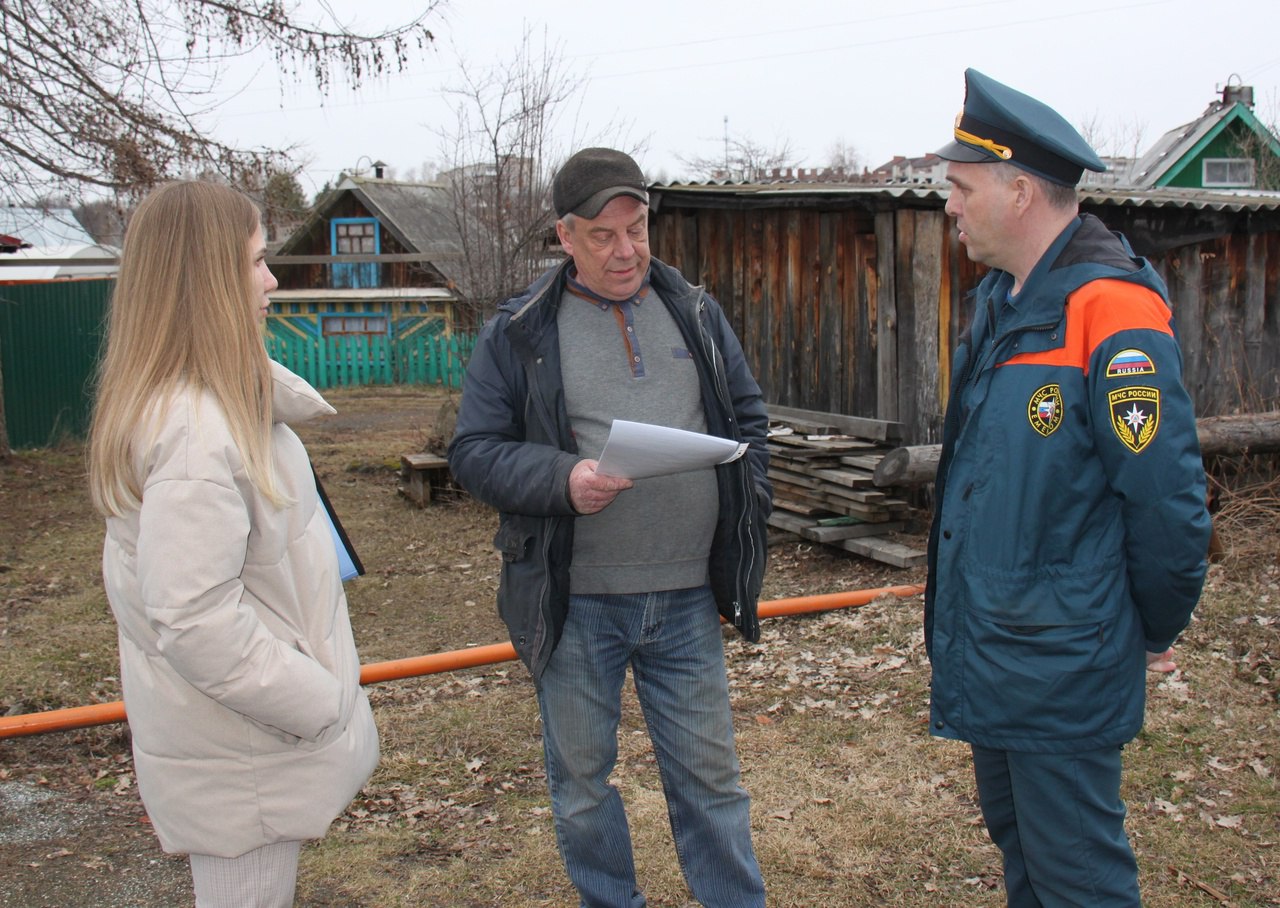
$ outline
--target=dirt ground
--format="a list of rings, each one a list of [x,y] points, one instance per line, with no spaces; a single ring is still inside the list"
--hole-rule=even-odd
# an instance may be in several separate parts
[[[757,847],[775,905],[1003,905],[997,855],[981,830],[964,749],[927,738],[927,678],[917,597],[881,600],[862,609],[770,621],[758,647],[725,635],[746,788],[753,794]],[[382,738],[383,765],[325,840],[304,848],[298,902],[302,906],[522,906],[575,904],[557,860],[547,805],[532,689],[522,665],[503,664],[370,686]],[[1276,772],[1280,717],[1274,661],[1280,648],[1275,547],[1242,579],[1213,574],[1203,621],[1186,636],[1188,670],[1151,687],[1155,719],[1133,748],[1129,801],[1149,905],[1280,906]],[[365,664],[506,641],[493,607],[497,573],[491,543],[496,517],[464,496],[419,510],[396,493],[399,454],[438,446],[448,398],[412,389],[349,390],[328,395],[341,412],[300,432],[369,573],[348,585],[352,618]],[[159,908],[193,903],[185,860],[161,853],[136,792],[125,724],[0,740],[0,908]],[[0,466],[0,713],[16,714],[119,699],[114,629],[100,589],[101,528],[84,495],[79,451],[21,452]],[[665,824],[660,787],[635,703],[625,703],[618,780],[632,817],[638,859],[652,906],[687,905]],[[923,570],[894,568],[781,535],[772,546],[764,599],[923,582]]]

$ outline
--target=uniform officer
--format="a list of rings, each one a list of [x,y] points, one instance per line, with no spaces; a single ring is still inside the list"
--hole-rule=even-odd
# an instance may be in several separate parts
[[[1144,721],[1145,670],[1172,671],[1174,642],[1188,622],[1202,588],[1210,528],[1193,409],[1181,379],[1182,362],[1164,282],[1148,263],[1092,215],[1079,215],[1075,188],[1084,171],[1106,169],[1093,150],[1063,117],[1044,104],[970,68],[953,141],[940,150],[952,189],[946,206],[970,259],[990,267],[972,298],[971,322],[955,350],[930,540],[925,632],[932,668],[931,731],[971,744],[981,807],[988,831],[1002,852],[1009,906],[1139,906],[1137,867],[1125,830],[1120,788],[1122,748]]]

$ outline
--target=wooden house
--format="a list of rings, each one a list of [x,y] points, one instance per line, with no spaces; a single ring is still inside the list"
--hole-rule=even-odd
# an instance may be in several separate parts
[[[272,295],[273,306],[268,319],[268,333],[280,338],[386,338],[397,342],[420,334],[439,335],[452,333],[457,315],[458,289],[455,277],[463,249],[453,215],[451,191],[442,184],[401,182],[377,177],[347,177],[319,201],[310,215],[267,260],[281,286]]]
[[[1253,88],[1229,83],[1198,118],[1168,131],[1133,165],[1127,183],[1137,188],[1156,188],[1173,187],[1207,189],[1280,189],[1280,141],[1253,111]]]
[[[895,185],[778,183],[658,185],[651,188],[651,248],[655,256],[681,269],[692,282],[703,284],[723,304],[770,404],[902,423],[905,444],[938,442],[955,345],[971,314],[963,302],[982,270],[969,260],[944,209],[949,190],[946,184]],[[1081,192],[1081,208],[1128,235],[1139,253],[1150,257],[1170,287],[1185,362],[1186,380],[1200,416],[1280,409],[1280,194],[1171,189],[1143,191],[1088,187]]]

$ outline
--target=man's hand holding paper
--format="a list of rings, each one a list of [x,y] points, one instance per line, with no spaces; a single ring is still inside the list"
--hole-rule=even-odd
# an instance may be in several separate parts
[[[570,474],[569,483],[569,495],[571,504],[579,514],[586,515],[597,513],[611,503],[620,492],[633,486],[633,482],[625,478],[604,474],[598,471],[597,461],[586,459],[578,462]]]

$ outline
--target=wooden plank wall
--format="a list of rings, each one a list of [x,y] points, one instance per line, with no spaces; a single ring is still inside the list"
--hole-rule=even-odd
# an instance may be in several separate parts
[[[724,307],[770,404],[902,422],[906,444],[939,442],[953,351],[969,317],[961,300],[979,281],[981,269],[970,262],[941,206],[871,206],[857,203],[742,206],[722,202],[689,204],[668,194],[650,226],[653,255],[681,269],[692,282],[704,284]],[[1169,284],[1189,388],[1199,417],[1280,409],[1280,214],[1213,214],[1146,208],[1140,214],[1146,235],[1159,237],[1165,248],[1142,249]],[[1134,226],[1131,212],[1100,205],[1092,210],[1116,230]],[[1207,222],[1220,236],[1205,239]],[[1179,236],[1195,240],[1177,246]]]
[[[1169,286],[1179,338],[1184,354],[1184,380],[1194,400],[1198,417],[1280,410],[1280,232],[1238,233],[1189,245],[1151,258]]]
[[[692,282],[704,284],[723,306],[770,403],[877,418],[878,381],[876,303],[878,289],[874,216],[851,210],[824,212],[800,209],[681,208],[663,212],[651,232],[653,255],[681,269]]]

